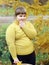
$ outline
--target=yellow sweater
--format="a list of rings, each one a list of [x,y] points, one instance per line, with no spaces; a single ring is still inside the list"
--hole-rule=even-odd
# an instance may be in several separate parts
[[[6,41],[10,52],[14,60],[17,56],[18,55],[26,55],[32,53],[34,51],[34,47],[32,41],[32,40],[37,34],[37,33],[34,27],[30,22],[26,22],[22,29],[20,27],[17,23],[17,21],[15,21],[7,28],[6,35]]]

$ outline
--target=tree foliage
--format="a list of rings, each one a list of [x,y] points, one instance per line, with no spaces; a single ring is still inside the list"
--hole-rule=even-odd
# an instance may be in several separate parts
[[[49,15],[49,0],[47,1],[45,5],[42,5],[41,1],[40,3],[39,0],[34,0],[34,4],[33,2],[31,5],[28,3],[24,1],[18,0],[3,0],[5,1],[1,0],[0,4],[1,2],[1,4],[5,4],[7,6],[12,7],[15,12],[16,7],[20,6],[24,6],[27,10],[28,16],[31,12],[32,15]],[[8,9],[7,10],[8,12]]]

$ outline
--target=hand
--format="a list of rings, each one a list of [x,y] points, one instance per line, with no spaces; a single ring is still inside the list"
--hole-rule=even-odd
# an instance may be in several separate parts
[[[22,27],[26,24],[22,21],[20,21],[19,24],[20,27]]]
[[[16,63],[21,62],[17,59],[18,58],[14,59],[14,63]]]

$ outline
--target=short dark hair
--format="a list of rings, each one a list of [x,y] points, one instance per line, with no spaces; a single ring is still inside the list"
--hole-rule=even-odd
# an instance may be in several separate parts
[[[26,14],[26,9],[24,7],[20,6],[21,7],[17,7],[15,11],[15,16],[17,16],[19,14]]]

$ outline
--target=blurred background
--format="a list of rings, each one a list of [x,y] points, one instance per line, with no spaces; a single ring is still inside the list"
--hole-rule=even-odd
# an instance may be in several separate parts
[[[9,59],[9,54],[10,56],[9,51],[6,43],[5,36],[6,30],[8,26],[12,23],[15,18],[14,19],[14,14],[16,7],[20,6],[24,6],[26,8],[27,12],[27,16],[28,16],[27,20],[31,20],[29,21],[34,25],[36,29],[38,34],[37,35],[33,40],[32,40],[35,47],[36,55],[36,65],[49,65],[49,0],[0,0],[0,65],[11,65],[11,63]]]

